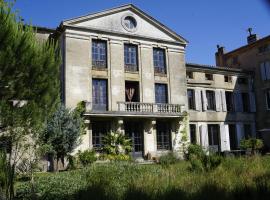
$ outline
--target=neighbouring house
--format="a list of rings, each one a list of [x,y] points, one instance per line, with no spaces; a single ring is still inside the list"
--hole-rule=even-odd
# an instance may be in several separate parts
[[[187,134],[188,142],[200,144],[207,149],[220,152],[238,150],[240,139],[255,137],[258,130],[267,128],[267,117],[259,122],[256,118],[260,115],[257,111],[261,109],[263,98],[256,100],[261,103],[256,105],[254,91],[258,96],[256,81],[258,76],[252,68],[238,67],[232,67],[224,61],[220,52],[224,49],[220,47],[217,56],[217,66],[211,66],[187,63],[185,61],[185,49],[188,43],[185,39],[132,4],[128,4],[115,8],[63,21],[56,30],[41,28],[36,29],[40,38],[53,37],[60,42],[63,61],[61,68],[61,100],[68,108],[74,108],[81,100],[86,102],[85,120],[87,127],[87,133],[83,136],[81,144],[77,150],[95,149],[99,150],[103,145],[103,138],[109,131],[118,131],[131,138],[133,147],[132,156],[136,158],[140,158],[150,154],[154,158],[170,151],[180,151],[182,134]],[[265,77],[269,76],[265,70]],[[265,123],[266,127],[259,124]]]
[[[240,69],[252,71],[254,75],[253,83],[256,99],[256,124],[258,136],[263,138],[266,146],[270,149],[270,35],[260,39],[256,34],[252,34],[252,29],[248,28],[249,34],[247,38],[247,44],[231,51],[230,52],[226,52],[224,47],[218,46],[218,49],[216,53],[216,64],[220,66],[226,66],[232,69]]]

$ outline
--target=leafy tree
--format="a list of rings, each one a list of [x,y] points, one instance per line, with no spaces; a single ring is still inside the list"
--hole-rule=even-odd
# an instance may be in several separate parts
[[[79,137],[81,132],[82,122],[83,124],[82,118],[78,115],[76,111],[69,110],[62,105],[60,105],[56,111],[48,121],[47,125],[44,132],[40,136],[41,145],[46,149],[45,151],[50,158],[57,158],[57,171],[58,169],[58,163],[60,159],[64,166],[64,158],[75,149],[79,141]],[[52,171],[54,168],[53,164],[51,161]]]
[[[14,184],[18,165],[22,159],[26,157],[26,152],[30,152],[35,150],[32,146],[39,131],[47,116],[55,110],[55,106],[59,100],[59,72],[60,60],[58,44],[51,39],[42,43],[38,41],[35,36],[35,31],[32,26],[23,24],[17,13],[12,11],[12,5],[2,0],[0,0],[0,25],[1,29],[0,34],[0,122],[0,137],[8,140],[9,146],[9,151],[6,155],[6,165],[5,176],[1,175],[2,177],[6,177],[5,188],[5,199],[12,199],[14,195]]]

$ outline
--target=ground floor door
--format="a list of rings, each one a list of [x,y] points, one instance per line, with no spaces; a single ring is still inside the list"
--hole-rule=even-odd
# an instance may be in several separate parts
[[[208,127],[208,136],[209,146],[209,150],[213,152],[220,152],[221,148],[220,150],[220,129],[218,124],[209,124]]]
[[[157,150],[171,150],[171,127],[169,122],[167,121],[157,121],[156,125],[157,143]]]
[[[124,125],[125,127],[125,135],[129,137],[132,141],[132,155],[135,156],[142,156],[143,152],[143,122],[137,121],[126,121]]]

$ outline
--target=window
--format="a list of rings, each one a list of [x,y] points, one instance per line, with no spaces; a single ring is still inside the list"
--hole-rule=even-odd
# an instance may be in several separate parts
[[[263,81],[268,80],[270,80],[270,61],[266,61],[261,63],[260,64],[261,77]]]
[[[165,57],[165,50],[163,49],[158,48],[154,48],[153,50],[153,54],[154,68],[154,72],[158,74],[166,74],[166,70]]]
[[[129,30],[135,30],[137,26],[137,22],[136,22],[135,18],[134,18],[131,16],[127,16],[124,18],[124,22],[123,20],[125,28]]]
[[[196,138],[196,125],[195,124],[191,124],[189,125],[190,133],[190,141],[192,144],[196,144],[197,143]]]
[[[242,93],[242,98],[243,108],[243,112],[250,112],[250,107],[249,94],[247,93]]]
[[[248,78],[240,77],[237,79],[238,83],[239,84],[243,84],[241,85],[247,84],[248,80],[246,79]]]
[[[233,112],[234,110],[234,101],[233,92],[226,91],[225,93],[226,103],[227,111],[229,112]]]
[[[110,131],[110,123],[106,121],[93,121],[92,124],[92,140],[93,148],[96,150],[102,150],[103,144],[103,139],[106,134]]]
[[[186,78],[189,79],[193,79],[194,77],[193,76],[193,72],[187,72],[187,74]]]
[[[171,149],[170,140],[170,127],[168,122],[162,121],[157,121],[156,125],[157,137],[157,149],[160,150],[169,150]]]
[[[236,65],[237,63],[238,65],[238,57],[236,56],[235,55],[232,59],[232,64]]]
[[[261,53],[267,52],[270,51],[270,45],[266,45],[268,44],[261,46],[258,48],[258,52]]]
[[[210,146],[214,145],[218,145],[219,147],[219,125],[213,124],[212,125],[208,125],[208,134],[209,144]]]
[[[102,69],[107,67],[107,52],[106,43],[105,41],[97,40],[92,40],[92,67],[95,69]]]
[[[265,94],[266,96],[266,107],[269,111],[270,109],[270,89],[266,90]]]
[[[215,95],[214,91],[206,91],[207,105],[207,110],[215,110]]]
[[[93,101],[92,109],[95,110],[103,110],[101,111],[107,110],[107,81],[103,79],[93,79],[92,82],[92,103]]]
[[[230,82],[231,84],[232,80],[232,77],[227,75],[225,75],[224,78],[224,82]]]
[[[167,85],[165,84],[155,84],[155,102],[158,103],[168,103]]]
[[[187,90],[188,101],[188,105],[189,109],[194,110],[195,108],[195,101],[194,90],[190,89]]]
[[[139,82],[131,81],[126,81],[125,84],[126,101],[127,102],[140,102],[139,86]]]
[[[248,139],[252,137],[252,132],[251,125],[249,124],[244,124],[244,131],[245,139]]]
[[[236,125],[234,124],[229,124],[228,127],[229,127],[229,131],[230,145],[230,150],[237,150],[238,146],[238,141],[236,131]]]
[[[205,80],[213,80],[213,74],[205,74]]]
[[[137,53],[137,46],[129,44],[125,44],[124,47],[124,55],[125,67],[125,71],[131,72],[135,72],[138,71]]]

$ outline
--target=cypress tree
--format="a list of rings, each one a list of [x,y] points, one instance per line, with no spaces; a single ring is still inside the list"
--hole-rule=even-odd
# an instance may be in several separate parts
[[[36,40],[34,28],[30,25],[23,24],[18,16],[15,12],[12,12],[12,6],[3,0],[0,0],[0,90],[1,108],[3,108],[13,100],[26,100],[30,111],[26,116],[30,118],[32,122],[43,121],[46,116],[54,111],[56,105],[59,101],[59,69],[61,61],[58,45],[53,39],[49,39],[45,42],[40,42]],[[2,119],[6,116],[1,116],[1,109],[0,111],[0,116]]]

